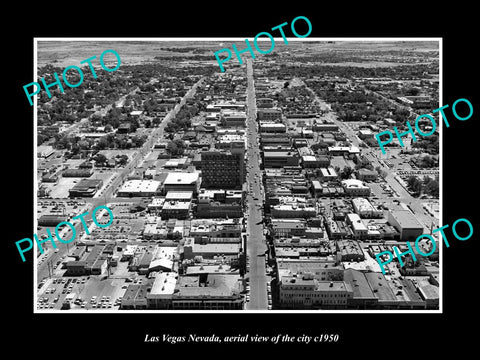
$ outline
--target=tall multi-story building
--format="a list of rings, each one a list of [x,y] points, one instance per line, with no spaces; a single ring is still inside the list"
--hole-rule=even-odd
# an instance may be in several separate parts
[[[227,150],[212,150],[201,152],[202,186],[203,187],[209,189],[241,189],[243,185],[245,174],[244,155],[245,151],[243,147],[237,147],[232,145],[231,149]]]

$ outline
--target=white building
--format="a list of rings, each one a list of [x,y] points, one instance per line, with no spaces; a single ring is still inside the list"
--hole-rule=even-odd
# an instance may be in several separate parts
[[[317,214],[316,208],[312,206],[301,204],[293,205],[295,204],[280,204],[278,205],[274,205],[271,209],[271,214],[273,218],[298,218],[315,217]]]
[[[282,277],[279,288],[280,307],[285,308],[293,308],[297,309],[302,308],[346,308],[348,304],[348,300],[353,298],[353,291],[350,285],[343,281],[319,281],[314,278],[313,274],[303,274],[301,277],[287,276]]]
[[[178,278],[178,274],[174,272],[163,272],[157,274],[154,282],[150,291],[147,295],[147,300],[149,308],[158,309],[170,309],[173,295]]]
[[[358,214],[352,213],[348,213],[346,219],[348,224],[351,225],[353,232],[355,238],[360,239],[365,238],[368,234],[368,229],[367,227],[362,221]]]
[[[369,201],[370,200],[360,197],[356,198],[355,197],[352,201],[354,211],[362,218],[380,218],[384,215],[382,211],[375,208]]]
[[[370,194],[370,188],[363,183],[362,181],[355,179],[347,179],[342,181],[342,185],[346,194],[352,196],[369,196]]]
[[[172,191],[192,191],[195,195],[198,191],[199,183],[199,172],[170,172],[167,176],[164,181],[163,186],[165,192]]]
[[[128,197],[132,196],[137,197],[147,197],[157,195],[159,191],[161,183],[160,181],[152,180],[130,180],[125,182],[121,188],[118,191],[117,195],[120,197]]]
[[[329,168],[321,168],[320,170],[322,179],[326,181],[331,180],[335,180],[337,177],[338,176],[334,169],[331,167],[327,167]]]

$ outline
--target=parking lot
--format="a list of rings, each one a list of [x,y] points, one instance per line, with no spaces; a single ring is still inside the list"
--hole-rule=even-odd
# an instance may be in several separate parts
[[[108,278],[93,276],[81,276],[77,277],[56,277],[51,279],[47,279],[44,284],[40,287],[37,297],[37,310],[57,310],[62,309],[62,306],[67,296],[73,296],[70,306],[70,310],[114,310],[119,308],[123,296],[129,283],[124,279]]]

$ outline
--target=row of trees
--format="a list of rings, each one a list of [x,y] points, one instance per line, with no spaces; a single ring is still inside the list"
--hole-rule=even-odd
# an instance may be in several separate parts
[[[54,136],[55,141],[53,145],[56,149],[65,149],[70,151],[71,155],[75,155],[82,151],[112,149],[128,149],[141,147],[147,139],[147,135],[135,135],[131,137],[127,135],[122,135],[108,134],[98,140],[86,138],[81,138],[77,136],[62,134],[58,134]]]
[[[439,136],[436,134],[432,134],[431,136],[425,137],[418,137],[416,142],[413,142],[412,146],[413,148],[422,149],[422,151],[426,152],[426,153],[434,155],[438,155],[439,151]],[[425,167],[429,167],[428,164],[428,159]]]
[[[96,153],[92,158],[95,162],[96,166],[97,166],[101,167],[106,165],[108,160],[106,156],[100,153]],[[121,155],[117,155],[116,158],[115,156],[117,165],[124,166],[126,165],[128,160],[128,156],[124,154]]]
[[[170,141],[167,145],[167,149],[170,153],[170,154],[174,156],[183,155],[186,148],[186,143],[182,140],[172,140],[174,141]]]
[[[387,77],[394,79],[420,79],[425,78],[425,74],[438,74],[438,63],[430,64],[417,64],[416,66],[404,65],[388,67],[370,67],[348,66],[344,66],[324,65],[320,64],[311,66],[300,66],[283,64],[274,68],[270,68],[265,71],[265,76],[269,77],[290,78],[295,77],[310,78],[313,76],[322,76],[347,78],[352,79],[356,77],[364,78]]]
[[[205,105],[201,101],[197,101],[192,104],[185,104],[171,120],[166,124],[165,131],[169,133],[173,133],[177,132],[181,130],[187,130],[191,125],[191,119],[199,114],[199,112],[205,110]]]
[[[432,195],[430,196],[438,197],[439,193],[439,179],[437,175],[435,179],[433,179],[428,176],[424,176],[423,180],[422,180],[415,176],[410,176],[407,180],[407,185],[409,190],[413,196],[417,197],[423,194]]]

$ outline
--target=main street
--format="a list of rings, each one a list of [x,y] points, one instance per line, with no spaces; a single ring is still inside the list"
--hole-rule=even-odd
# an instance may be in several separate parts
[[[248,136],[247,140],[248,144],[247,153],[247,183],[248,187],[247,198],[248,215],[247,224],[247,249],[249,270],[247,274],[250,284],[250,300],[247,304],[247,309],[252,310],[265,310],[268,308],[267,291],[267,282],[265,258],[265,253],[267,249],[264,233],[263,221],[263,203],[264,195],[262,187],[262,179],[260,167],[260,154],[256,116],[256,104],[252,63],[251,59],[247,59],[247,130]]]

